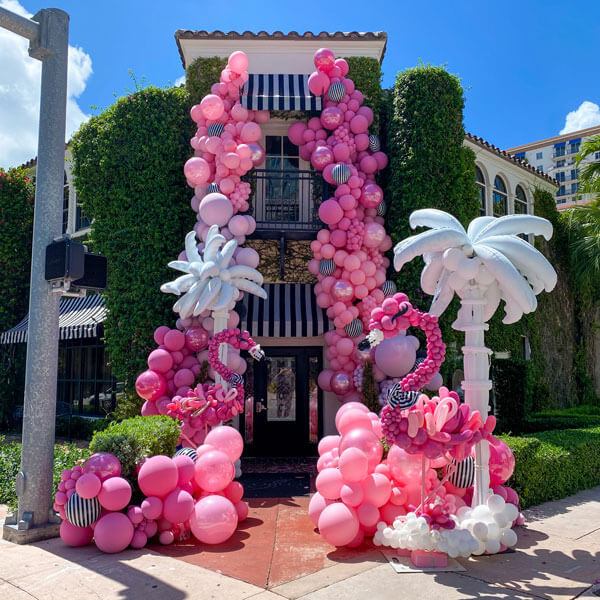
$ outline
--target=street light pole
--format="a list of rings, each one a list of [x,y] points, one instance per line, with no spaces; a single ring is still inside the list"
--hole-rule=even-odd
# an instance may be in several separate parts
[[[17,476],[16,485],[19,502],[17,512],[6,519],[3,534],[4,539],[19,543],[27,543],[58,535],[58,525],[51,510],[55,430],[60,294],[52,293],[49,283],[45,279],[45,249],[61,233],[65,143],[69,16],[64,11],[52,8],[40,10],[32,19],[26,19],[0,7],[0,26],[30,40],[29,55],[42,61],[40,113],[32,251],[28,335],[25,384],[21,470]]]

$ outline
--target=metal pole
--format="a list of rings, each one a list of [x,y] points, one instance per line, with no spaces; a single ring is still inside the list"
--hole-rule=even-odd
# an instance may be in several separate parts
[[[41,10],[30,21],[1,9],[0,25],[31,39],[29,55],[42,61],[40,114],[32,252],[31,276],[21,469],[16,482],[19,499],[18,512],[6,521],[2,537],[18,543],[26,543],[58,535],[58,527],[51,512],[54,448],[59,327],[58,323],[60,294],[52,293],[45,277],[45,248],[61,234],[65,143],[69,16],[64,11],[54,8]],[[32,37],[35,29],[38,33],[37,37]]]

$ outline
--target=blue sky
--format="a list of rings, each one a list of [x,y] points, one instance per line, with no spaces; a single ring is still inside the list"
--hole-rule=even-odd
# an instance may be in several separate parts
[[[450,72],[460,75],[466,93],[465,124],[467,130],[503,148],[556,135],[564,128],[567,114],[578,110],[583,102],[591,103],[571,117],[571,128],[600,122],[600,79],[600,2],[590,0],[575,3],[552,1],[513,1],[475,2],[452,1],[388,2],[378,0],[331,2],[321,0],[249,2],[236,0],[177,0],[170,2],[115,0],[91,3],[78,0],[58,0],[55,4],[71,15],[71,45],[79,49],[78,74],[70,97],[84,116],[95,112],[91,106],[106,107],[133,85],[128,70],[152,84],[162,86],[184,74],[173,35],[176,29],[296,31],[387,31],[389,38],[383,66],[385,86],[391,86],[398,71],[415,65],[419,59],[436,65],[446,64]],[[3,100],[0,72],[0,134],[11,109]],[[33,14],[39,7],[28,0],[20,0],[22,7]],[[17,0],[0,0],[0,6],[15,7]],[[71,118],[74,125],[80,116]]]

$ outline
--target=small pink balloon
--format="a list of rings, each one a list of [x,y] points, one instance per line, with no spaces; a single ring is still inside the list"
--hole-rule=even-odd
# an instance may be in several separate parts
[[[74,547],[81,547],[90,543],[94,535],[94,532],[91,527],[79,527],[72,525],[68,520],[63,520],[60,526],[60,530],[59,534],[63,542],[69,546]]]
[[[175,539],[175,537],[173,531],[169,530],[165,530],[160,533],[159,538],[159,542],[163,545],[169,545],[173,543]]]
[[[171,460],[176,464],[178,471],[178,486],[182,486],[188,483],[193,479],[194,475],[194,462],[189,456],[185,455],[177,455]]]
[[[337,435],[331,435],[323,437],[319,442],[318,445],[318,452],[320,456],[321,456],[327,452],[329,452],[334,448],[338,448],[341,437]]]
[[[212,429],[205,438],[205,443],[210,445],[226,454],[233,463],[240,458],[243,451],[244,444],[242,436],[235,428],[228,426],[219,426]]]
[[[240,501],[234,504],[238,515],[238,522],[242,522],[243,521],[247,518],[249,512],[249,508],[247,503],[242,501]]]
[[[194,498],[186,491],[177,488],[166,496],[163,502],[163,513],[164,517],[173,523],[181,523],[187,520],[190,516],[194,508]]]
[[[157,497],[149,497],[142,500],[141,507],[144,517],[151,520],[158,519],[162,515],[163,507],[163,503],[161,499]]]
[[[170,458],[165,456],[157,455],[146,460],[142,465],[138,473],[138,481],[141,491],[147,496],[155,496],[159,498],[163,498],[171,492],[177,486],[179,475],[176,463]]]
[[[325,507],[321,513],[318,520],[318,528],[325,541],[335,546],[344,546],[353,541],[359,531],[359,521],[355,510],[347,506],[342,503],[336,502]]]
[[[167,332],[170,331],[170,328],[166,326],[159,326],[155,331],[153,336],[155,341],[158,345],[160,345],[164,343],[164,338]]]
[[[225,497],[227,497],[232,503],[236,504],[241,501],[244,493],[244,489],[242,484],[236,481],[232,481],[224,490]]]
[[[85,473],[78,478],[75,487],[76,491],[79,496],[84,499],[88,499],[96,497],[102,488],[102,483],[99,477],[92,473]]]
[[[171,354],[166,350],[158,349],[151,352],[148,357],[147,361],[149,369],[153,370],[160,373],[165,373],[171,369],[173,365],[173,360]]]
[[[351,379],[348,373],[344,371],[338,371],[334,373],[331,379],[331,390],[338,395],[342,396],[351,391],[353,387]]]
[[[240,215],[236,215],[231,218],[228,224],[228,228],[234,236],[242,236],[247,234],[248,232],[249,225],[247,221],[244,216]]]
[[[184,347],[185,343],[185,338],[184,334],[180,331],[176,329],[172,329],[167,332],[164,337],[164,343],[167,349],[172,352],[179,351]]]
[[[317,490],[324,498],[332,500],[338,499],[340,496],[341,488],[344,482],[341,474],[339,470],[335,468],[325,468],[317,476],[315,483]]]
[[[300,121],[295,121],[288,129],[288,138],[294,145],[298,146],[303,145],[304,141],[302,136],[307,127],[305,123]]]
[[[129,507],[127,511],[127,515],[130,521],[135,525],[141,523],[144,519],[143,511],[140,506],[134,506]]]
[[[353,429],[341,438],[339,450],[341,454],[348,448],[354,447],[360,449],[367,456],[369,464],[369,470],[372,471],[381,461],[383,453],[383,447],[381,442],[371,430],[363,429]]]
[[[186,347],[194,352],[197,352],[202,350],[208,346],[209,338],[208,333],[201,327],[191,327],[185,332],[186,343]]]
[[[374,222],[365,224],[364,233],[363,244],[368,248],[375,248],[379,246],[384,242],[386,235],[384,227],[377,223]]]
[[[337,200],[330,198],[321,204],[318,211],[320,220],[329,225],[337,224],[344,216],[344,212]]]
[[[490,439],[489,449],[490,453],[489,463],[490,481],[491,485],[497,485],[505,483],[513,474],[515,466],[515,459],[511,449],[504,441],[492,436]]]
[[[202,489],[211,492],[217,492],[222,490],[233,480],[235,473],[235,468],[229,456],[222,451],[214,449],[207,452],[199,456],[195,464],[195,481]]]
[[[325,369],[319,373],[318,378],[318,383],[319,387],[325,391],[331,391],[331,378],[334,372],[330,369]]]
[[[125,514],[118,512],[111,512],[101,517],[97,522],[94,529],[94,540],[97,546],[102,552],[109,553],[117,553],[123,551],[130,543],[133,537],[134,529],[132,524]]]
[[[258,253],[252,248],[241,248],[236,256],[236,261],[238,265],[242,265],[247,266],[254,268],[258,267],[260,261],[260,257]]]
[[[98,495],[98,499],[101,505],[108,510],[115,511],[122,510],[130,502],[132,493],[131,486],[127,480],[121,477],[111,477],[103,482],[102,487]]]
[[[364,500],[366,503],[370,503],[377,507],[381,506],[388,502],[391,492],[391,483],[388,477],[380,473],[370,473],[362,483],[364,491]]]
[[[238,520],[238,513],[233,503],[225,497],[217,495],[210,495],[199,500],[196,504],[189,520],[191,529],[194,536],[200,541],[207,544],[218,544],[223,542],[230,538],[237,526]]]
[[[194,186],[199,186],[205,184],[208,180],[210,176],[210,167],[206,160],[200,157],[192,157],[185,162],[184,169],[184,173],[187,180]]]
[[[326,92],[330,85],[330,81],[327,75],[321,71],[317,71],[312,73],[309,77],[308,81],[308,85],[310,92],[316,96],[321,96]]]
[[[146,545],[148,538],[144,532],[138,530],[134,532],[130,545],[132,548],[137,549],[143,548]]]
[[[262,132],[260,127],[257,123],[249,122],[244,124],[240,133],[240,137],[243,142],[247,143],[252,142],[256,142],[262,138]]]
[[[121,475],[121,465],[117,457],[107,452],[98,452],[89,457],[85,463],[83,469],[84,473],[93,473],[102,481],[103,481],[110,477],[115,477]]]

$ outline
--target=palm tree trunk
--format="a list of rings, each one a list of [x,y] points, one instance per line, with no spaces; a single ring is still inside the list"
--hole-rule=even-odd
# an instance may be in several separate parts
[[[461,383],[465,394],[465,401],[472,411],[478,410],[485,421],[488,414],[489,392],[492,386],[489,376],[489,359],[491,352],[484,344],[484,332],[489,328],[483,319],[483,311],[486,301],[483,296],[484,289],[477,285],[470,285],[465,291],[461,300],[461,307],[457,321],[453,324],[453,328],[465,332],[465,345],[462,349],[463,355],[465,380]],[[475,445],[475,473],[474,492],[472,506],[486,503],[489,493],[489,444],[486,440]]]

